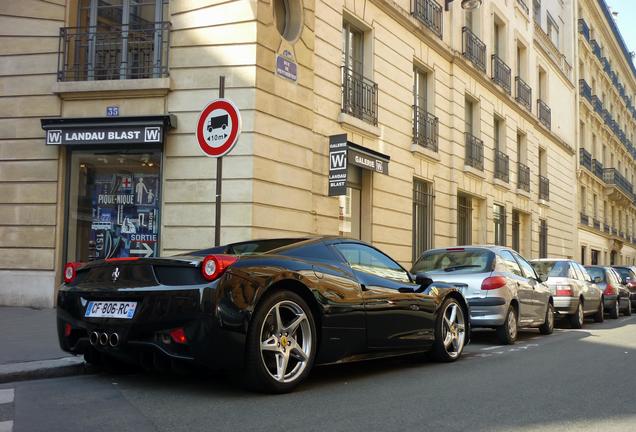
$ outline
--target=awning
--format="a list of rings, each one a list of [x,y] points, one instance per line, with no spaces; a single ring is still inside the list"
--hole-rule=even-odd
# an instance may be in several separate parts
[[[41,126],[46,132],[46,145],[91,145],[114,144],[155,144],[163,142],[166,129],[176,128],[176,117],[172,115],[162,115],[160,116],[104,117],[70,118],[49,118],[41,119]]]
[[[382,174],[388,175],[388,165],[390,160],[390,156],[378,152],[355,144],[347,140],[347,134],[329,136],[329,185],[328,192],[329,196],[346,195],[348,164],[356,166]]]

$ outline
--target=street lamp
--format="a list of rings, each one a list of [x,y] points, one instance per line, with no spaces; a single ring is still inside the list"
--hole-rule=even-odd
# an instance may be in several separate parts
[[[478,8],[482,5],[483,1],[484,0],[462,0],[461,2],[461,6],[463,9],[470,10]],[[449,12],[449,5],[454,1],[452,0],[445,0],[445,10]]]

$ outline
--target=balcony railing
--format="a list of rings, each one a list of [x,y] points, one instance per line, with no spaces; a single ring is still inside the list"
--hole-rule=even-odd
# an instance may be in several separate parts
[[[593,227],[598,230],[602,229],[601,228],[601,221],[595,218],[593,220]]]
[[[590,31],[589,27],[584,19],[580,18],[578,21],[578,29],[580,33],[584,36],[586,40],[590,41]]]
[[[540,121],[543,125],[549,129],[551,129],[551,111],[547,104],[539,98],[537,101],[537,115]]]
[[[515,77],[516,89],[516,100],[530,112],[532,112],[532,103],[531,105],[532,97],[532,89],[520,76]]]
[[[539,199],[541,200],[548,201],[549,199],[549,179],[545,177],[540,175],[539,178]]]
[[[414,0],[413,5],[413,15],[440,38],[442,38],[443,27],[443,22],[442,7],[434,0]]]
[[[604,170],[603,165],[601,162],[596,159],[592,159],[592,171],[596,177],[597,176],[599,179],[603,180],[603,174]]]
[[[602,115],[603,111],[603,107],[602,103],[600,99],[597,95],[593,95],[592,98],[592,103],[594,107],[595,112],[596,112],[601,115]]]
[[[491,56],[492,60],[492,64],[491,68],[492,72],[492,79],[496,84],[500,86],[509,94],[511,94],[511,69],[498,55],[494,54]]]
[[[524,0],[517,0],[517,4],[523,9],[526,15],[530,14],[529,13],[529,9],[527,5]]]
[[[168,76],[168,62],[170,27],[170,22],[157,22],[151,27],[137,29],[126,26],[105,31],[96,27],[90,27],[60,28],[57,77],[59,81],[123,80],[129,79],[159,78]]]
[[[592,103],[592,90],[591,88],[584,79],[580,79],[579,82],[579,87],[580,95],[586,99],[591,103]]]
[[[498,150],[495,150],[495,164],[494,177],[503,181],[507,183],[509,182],[509,156],[506,154]]]
[[[467,132],[465,134],[465,165],[470,166],[479,170],[483,170],[483,141],[478,138]]]
[[[610,225],[609,225],[605,223],[604,226],[604,231],[607,233],[611,233],[612,229],[611,229]]]
[[[592,160],[591,153],[585,149],[584,148],[580,148],[579,155],[580,165],[586,168],[591,171],[592,171]]]
[[[378,103],[378,87],[376,83],[355,72],[346,66],[342,66],[342,112],[353,116],[373,125],[377,125]]]
[[[517,188],[525,191],[530,193],[530,171],[529,167],[524,164],[519,162],[518,165]]]
[[[475,67],[485,73],[486,73],[486,45],[467,27],[463,27],[462,31],[463,39],[463,56],[468,60],[472,62]]]
[[[605,168],[603,172],[603,179],[606,184],[614,185],[624,192],[627,196],[632,197],[633,195],[633,188],[631,183],[624,177],[619,173],[617,169],[613,168]]]
[[[601,60],[602,56],[601,48],[597,41],[594,39],[593,38],[590,42],[592,49],[593,52],[599,60]]]
[[[414,117],[413,126],[413,143],[436,152],[438,151],[438,118],[417,106],[413,106]]]
[[[580,223],[584,225],[589,225],[589,217],[585,214],[581,212],[580,215]]]

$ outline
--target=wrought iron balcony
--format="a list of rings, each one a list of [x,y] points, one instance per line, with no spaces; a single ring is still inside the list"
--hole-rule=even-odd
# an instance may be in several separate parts
[[[551,110],[545,102],[538,98],[537,103],[537,115],[539,120],[543,125],[549,129],[551,129]]]
[[[633,188],[631,183],[624,177],[619,173],[617,169],[613,168],[605,168],[603,171],[603,179],[606,184],[615,186],[628,196],[629,198],[633,197]]]
[[[584,225],[589,225],[589,217],[585,214],[582,211],[580,214],[580,223]]]
[[[602,115],[603,111],[603,107],[602,103],[600,99],[597,95],[593,95],[592,98],[592,103],[594,107],[595,112],[596,112],[601,115]]]
[[[413,124],[413,143],[436,152],[438,151],[438,118],[417,106],[413,106],[414,117]]]
[[[496,84],[500,86],[509,94],[511,94],[511,69],[498,55],[494,54],[491,56],[492,62],[492,67],[491,65],[492,75],[492,79]]]
[[[532,89],[520,76],[515,77],[516,89],[516,95],[515,99],[530,112],[532,112],[532,103],[531,105],[532,97]]]
[[[594,39],[593,38],[590,42],[593,52],[600,61],[602,57],[602,54],[600,46],[596,40]]]
[[[604,176],[603,173],[604,171],[603,164],[599,161],[597,159],[593,159],[592,162],[592,171],[599,179],[603,180]]]
[[[342,112],[353,116],[373,125],[377,125],[378,103],[378,87],[376,83],[355,72],[346,66],[342,66],[342,103],[341,110]]]
[[[591,88],[584,79],[580,79],[579,82],[579,87],[580,95],[586,99],[591,103],[592,103],[592,90]]]
[[[612,229],[611,229],[610,225],[609,225],[605,223],[604,226],[604,231],[607,233],[611,233]]]
[[[601,228],[601,221],[595,218],[593,220],[593,227],[598,230],[602,229]]]
[[[529,167],[524,164],[519,162],[517,172],[518,172],[517,181],[517,188],[525,191],[530,193],[530,171]]]
[[[414,0],[413,5],[413,16],[423,23],[427,27],[440,38],[442,38],[443,32],[443,22],[442,7],[434,0]]]
[[[484,73],[486,73],[486,45],[467,27],[463,27],[462,31],[463,39],[463,56],[468,60],[473,63],[473,65]]]
[[[506,154],[498,150],[495,150],[495,164],[494,177],[507,183],[509,182],[509,156]]]
[[[592,160],[591,153],[585,149],[584,148],[580,148],[579,153],[579,157],[580,165],[586,168],[591,171],[592,171]]]
[[[539,175],[539,199],[541,200],[548,201],[549,199],[549,179],[543,176]]]
[[[465,134],[465,165],[470,166],[479,170],[483,170],[483,141],[478,138],[467,132]]]
[[[168,63],[170,27],[170,22],[157,22],[151,27],[137,29],[126,26],[105,31],[96,27],[72,27],[60,28],[57,77],[59,81],[123,80],[129,79],[159,78],[168,76]]]
[[[590,41],[590,31],[589,27],[584,19],[580,18],[579,20],[578,18],[578,29],[580,33],[584,36],[586,40]]]

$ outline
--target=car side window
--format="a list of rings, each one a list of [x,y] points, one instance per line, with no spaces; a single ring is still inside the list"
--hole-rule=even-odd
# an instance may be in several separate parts
[[[354,270],[385,278],[407,283],[411,282],[409,275],[399,264],[387,256],[373,248],[362,244],[354,243],[339,243],[334,245],[339,252],[343,255],[345,259]]]
[[[588,282],[592,282],[592,278],[591,277],[585,268],[581,265],[577,263],[576,265],[578,268],[583,277],[583,281],[584,280]]]
[[[622,279],[616,270],[612,269],[610,269],[611,274],[612,272],[612,277],[614,280],[613,282],[617,284],[622,284]]]
[[[508,271],[514,274],[519,276],[523,276],[519,263],[515,260],[514,256],[508,250],[504,250],[499,253],[504,262]]]
[[[578,267],[575,263],[571,262],[570,265],[570,270],[571,278],[583,281],[584,279],[583,275],[580,271]]]
[[[532,278],[533,279],[538,279],[537,275],[532,265],[522,257],[518,254],[515,253],[513,254],[520,266],[523,272],[524,277],[528,278],[528,279]]]

